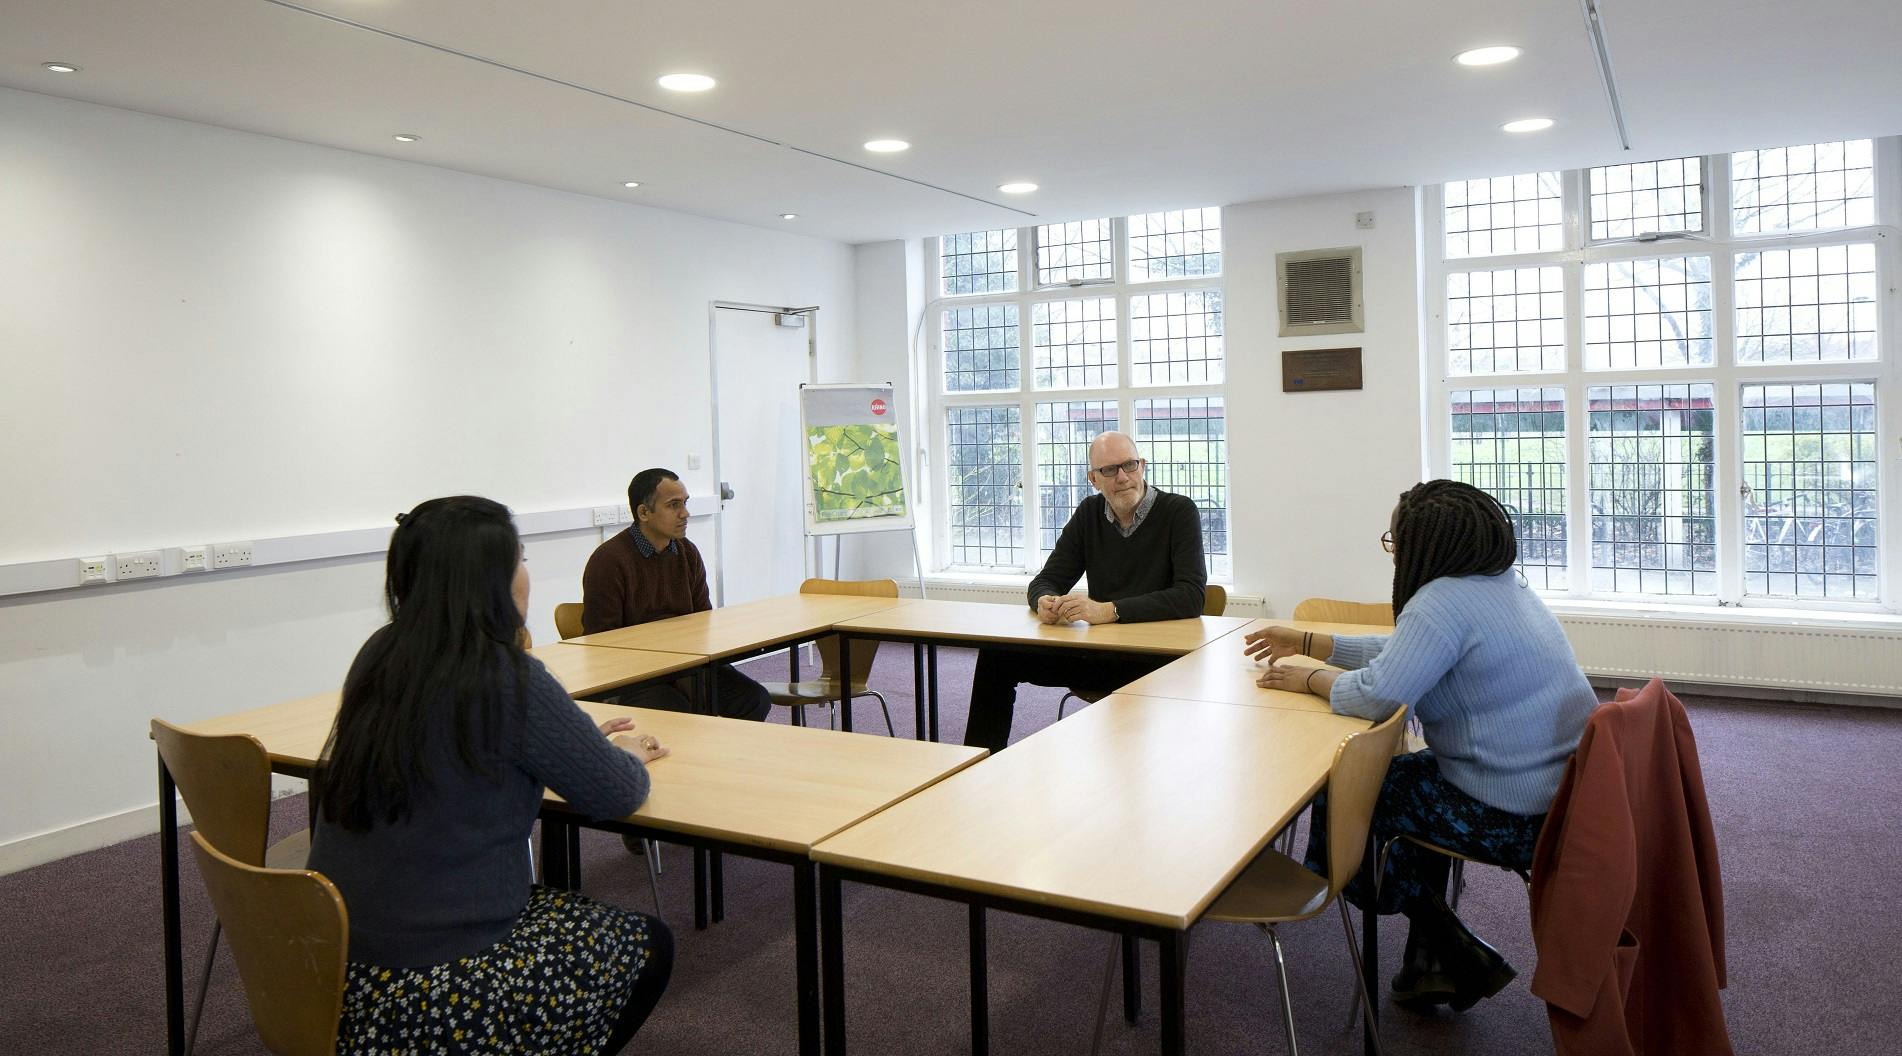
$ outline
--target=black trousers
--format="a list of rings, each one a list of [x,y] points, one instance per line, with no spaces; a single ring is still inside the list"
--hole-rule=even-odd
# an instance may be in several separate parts
[[[964,745],[999,751],[1008,745],[1018,683],[1108,693],[1170,662],[1173,657],[1090,651],[1024,651],[986,646],[978,651]]]
[[[764,687],[730,665],[722,663],[713,665],[714,685],[713,714],[722,717],[762,721],[770,715],[772,707],[769,695]],[[610,701],[626,706],[689,713],[704,713],[696,679],[702,675],[669,682],[659,682],[620,692]]]

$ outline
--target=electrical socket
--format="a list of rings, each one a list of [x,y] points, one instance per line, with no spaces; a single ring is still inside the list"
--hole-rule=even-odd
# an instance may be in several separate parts
[[[253,544],[249,541],[214,544],[210,547],[211,567],[215,569],[221,569],[251,565],[253,555]]]
[[[193,573],[206,571],[209,566],[208,546],[200,546],[184,547],[179,549],[176,567],[179,573]]]
[[[113,555],[115,581],[121,581],[159,576],[161,572],[161,555],[158,549],[138,552]]]
[[[618,523],[618,511],[616,507],[609,506],[607,507],[593,507],[592,512],[592,524],[597,527],[612,525]]]
[[[110,582],[110,559],[107,555],[106,556],[86,557],[79,559],[79,585],[100,584]]]

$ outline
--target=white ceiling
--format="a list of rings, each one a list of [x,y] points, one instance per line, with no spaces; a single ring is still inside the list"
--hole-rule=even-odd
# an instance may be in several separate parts
[[[1620,152],[1577,0],[1382,0],[1325,4],[1284,0],[969,0],[954,6],[903,0],[535,0],[0,0],[0,85],[853,242],[1193,205],[1215,204],[1902,131],[1902,3],[1895,0],[1600,0],[1634,149]],[[1454,65],[1456,51],[1500,41],[1526,49],[1515,64],[1477,71]],[[720,87],[697,97],[659,90],[654,77],[675,69],[712,73]],[[1531,114],[1558,121],[1548,133],[1510,137],[1498,125]],[[892,135],[915,144],[901,155],[868,155],[861,142]],[[1037,181],[1040,191],[1015,199],[994,189],[1012,178]],[[48,59],[81,64],[74,76],[43,72]],[[400,131],[424,137],[407,147],[390,139]]]

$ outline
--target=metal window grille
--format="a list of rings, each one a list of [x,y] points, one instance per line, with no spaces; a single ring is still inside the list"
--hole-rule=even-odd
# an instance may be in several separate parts
[[[1875,224],[1873,143],[1869,139],[1818,143],[1738,152],[1731,154],[1733,230],[1739,235],[1819,230]]]
[[[1631,238],[1648,233],[1695,232],[1704,229],[1703,211],[1702,158],[1694,157],[1596,167],[1588,172],[1591,241]]]
[[[1215,290],[1193,290],[1131,296],[1130,301],[1131,384],[1140,385],[1218,383],[1224,380],[1224,346],[1222,292]]]
[[[1161,399],[1138,399],[1134,403],[1135,436],[1148,462],[1145,479],[1161,489],[1186,495],[1195,502],[1200,513],[1204,552],[1214,573],[1226,575],[1229,567],[1227,495],[1226,425],[1224,401],[1220,395]]]
[[[1444,256],[1452,258],[1552,251],[1562,248],[1563,215],[1561,205],[1562,182],[1557,170],[1447,183],[1444,187]]]
[[[1563,589],[1567,586],[1566,467],[1565,395],[1562,386],[1536,388],[1455,390],[1450,395],[1452,478],[1471,484],[1494,496],[1512,515],[1518,549],[1518,565],[1531,585],[1540,589]]]
[[[1017,568],[1023,561],[1022,448],[1019,409],[1014,405],[952,407],[946,410],[946,430],[949,478],[951,558],[958,565]]]
[[[1745,384],[1741,391],[1744,539],[1744,587],[1746,594],[1776,597],[1877,600],[1878,596],[1878,508],[1875,391],[1872,383]]]
[[[1220,208],[1210,207],[1132,215],[1128,219],[1129,269],[1131,281],[1220,275],[1222,268],[1221,254],[1222,240]]]
[[[1587,389],[1589,502],[1591,515],[1591,578],[1594,591],[1661,595],[1713,595],[1717,593],[1714,386],[1707,383],[1593,386]]]
[[[1036,252],[1037,282],[1040,286],[1104,280],[1113,278],[1113,244],[1111,219],[1102,218],[1039,226],[1036,230]]]
[[[1520,372],[1557,371],[1565,369],[1565,329],[1562,269],[1558,265],[1453,273],[1447,276],[1447,334],[1450,371],[1457,376]]]
[[[1116,300],[1112,296],[1082,299],[1040,302],[1033,305],[1031,333],[1036,388],[1098,388],[1115,386],[1117,379],[1117,321]]]
[[[946,392],[1007,391],[1019,388],[1020,345],[1018,307],[1013,304],[969,307],[945,310],[942,314],[942,346],[944,358],[944,384]]]
[[[1736,358],[1739,363],[1835,362],[1877,359],[1878,303],[1874,244],[1856,244],[1789,248],[1737,254],[1734,259]]]
[[[1088,477],[1088,450],[1091,440],[1100,433],[1118,429],[1118,408],[1115,401],[1038,402],[1036,428],[1040,515],[1039,552],[1046,555],[1053,550],[1058,536],[1078,504],[1093,492]]]
[[[945,295],[956,295],[1013,292],[1018,289],[1017,229],[1001,229],[941,236],[940,244],[941,293]]]
[[[1589,371],[1712,364],[1711,261],[1708,256],[1677,256],[1592,263],[1585,266],[1583,287],[1584,365]]]

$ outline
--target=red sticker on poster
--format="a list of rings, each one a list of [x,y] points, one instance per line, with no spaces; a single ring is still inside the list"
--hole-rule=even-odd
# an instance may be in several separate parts
[[[884,399],[873,399],[870,405],[871,412],[876,416],[883,416],[886,412],[887,407]]]

